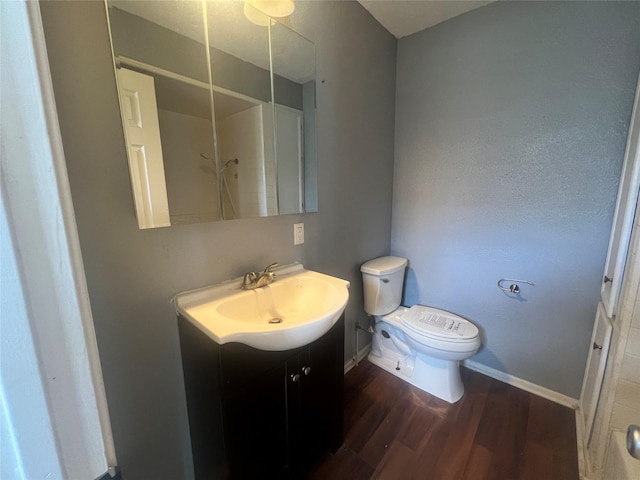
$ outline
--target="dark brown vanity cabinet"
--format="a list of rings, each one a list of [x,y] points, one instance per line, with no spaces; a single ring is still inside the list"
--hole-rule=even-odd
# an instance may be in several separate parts
[[[262,351],[239,343],[217,344],[185,318],[179,316],[179,327],[193,456],[196,479],[242,478],[301,478],[306,468],[327,451],[335,452],[342,444],[343,430],[344,315],[329,332],[307,346],[281,352]]]

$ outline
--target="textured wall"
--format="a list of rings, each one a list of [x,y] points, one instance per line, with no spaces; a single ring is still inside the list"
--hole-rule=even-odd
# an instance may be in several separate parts
[[[366,259],[389,253],[391,217],[396,42],[356,2],[298,2],[291,26],[317,44],[318,213],[180,226],[139,231],[135,217],[109,47],[104,8],[102,2],[42,2],[41,6],[63,139],[119,463],[126,478],[192,478],[192,471],[176,319],[169,300],[178,292],[236,277],[275,261],[286,263],[299,260],[308,267],[352,281],[351,300],[346,312],[346,357],[354,354],[354,321],[365,322],[359,266]],[[293,247],[293,222],[305,222],[306,244]]]
[[[473,360],[572,397],[578,397],[595,314],[636,82],[640,65],[640,2],[496,2],[399,41],[397,73],[396,135],[392,235],[392,253],[411,259],[404,301],[438,306],[468,317],[480,327],[484,346]],[[535,287],[523,286],[521,298],[510,298],[495,287],[501,276],[533,280]]]

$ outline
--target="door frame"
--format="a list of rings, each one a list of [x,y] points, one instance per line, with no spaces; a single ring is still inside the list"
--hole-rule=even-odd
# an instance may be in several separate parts
[[[608,317],[614,322],[616,314],[626,261],[640,187],[640,75],[639,75],[632,114],[629,127],[621,176],[604,272],[601,287],[601,298]]]
[[[3,97],[9,99],[2,111],[1,199],[0,205],[4,226],[1,237],[2,256],[9,268],[3,270],[2,311],[12,314],[2,318],[2,370],[0,374],[0,392],[3,439],[9,440],[2,458],[11,460],[17,478],[41,478],[61,472],[60,478],[97,478],[107,473],[115,476],[117,464],[105,392],[59,124],[39,3],[23,0],[2,3],[0,17],[3,61],[7,74],[0,79]],[[29,363],[33,374],[16,376]]]

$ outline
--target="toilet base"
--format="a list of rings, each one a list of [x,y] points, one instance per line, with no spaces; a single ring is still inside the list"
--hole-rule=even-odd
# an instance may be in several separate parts
[[[416,387],[449,403],[456,403],[464,395],[464,386],[460,377],[459,364],[457,360],[452,361],[439,359],[418,353],[416,354],[413,368],[403,368],[403,364],[399,365],[392,360],[371,352],[367,358],[372,363]]]

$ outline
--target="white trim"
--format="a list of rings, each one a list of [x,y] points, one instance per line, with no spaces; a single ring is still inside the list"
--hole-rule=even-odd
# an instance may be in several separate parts
[[[81,325],[77,325],[83,330],[87,357],[94,397],[97,407],[105,457],[109,475],[114,476],[117,471],[117,462],[103,378],[89,296],[76,221],[59,123],[42,21],[38,2],[26,1],[31,24],[35,54],[42,93],[43,106],[51,147],[53,166],[55,170],[61,213],[64,225],[68,258],[74,283],[64,294],[68,295],[70,304],[75,300]],[[40,199],[44,202],[48,202],[52,199]]]
[[[203,89],[209,90],[210,86],[207,83],[158,67],[124,56],[117,56],[113,53],[114,63],[114,69],[116,70],[121,66],[127,66],[144,70],[149,73],[158,75]],[[212,85],[211,88],[215,93],[220,93],[234,98],[252,103],[269,106],[272,102],[266,102],[244,94],[222,87]]]
[[[490,377],[518,388],[556,403],[573,409],[577,409],[579,404],[578,400],[555,391],[546,388],[484,365],[472,360],[466,360],[461,364],[469,369],[486,375]]]
[[[535,384],[484,365],[472,360],[462,361],[462,365],[471,370],[481,373],[515,387],[572,409],[577,410],[579,404],[578,400],[560,393]],[[371,344],[368,344],[358,352],[358,363],[371,351]],[[355,366],[355,358],[352,358],[345,363],[345,374]]]
[[[38,2],[2,2],[3,67],[6,59],[7,75],[2,75],[2,97],[8,99],[2,110],[2,132],[1,179],[9,230],[17,247],[14,256],[21,280],[31,339],[35,350],[40,376],[25,377],[23,382],[40,382],[55,436],[57,455],[66,478],[96,478],[111,470],[116,460],[87,289],[70,191],[40,11]],[[8,406],[10,418],[23,414],[28,405],[14,403]],[[18,454],[24,458],[25,453],[38,448],[33,445],[21,445]],[[11,368],[11,363],[3,363],[3,372]],[[9,389],[21,387],[14,385],[4,385]],[[8,360],[21,362],[19,356]],[[18,121],[4,121],[10,118]]]
[[[602,282],[601,287],[601,297],[607,315],[610,319],[614,320],[618,311],[618,303],[623,281],[628,251],[638,199],[640,184],[640,75],[639,75],[636,89],[632,115],[630,122],[616,204],[606,260],[604,275],[611,278],[610,282]],[[632,150],[636,151],[632,159]]]
[[[584,437],[584,422],[583,424],[584,417],[581,411],[581,407],[579,406],[575,410],[576,434],[578,463],[579,479],[583,480],[587,480],[586,471],[588,453]]]
[[[368,354],[371,350],[371,343],[364,347],[357,353],[358,363],[362,361]],[[356,363],[355,358],[350,358],[346,363],[345,361],[344,370],[345,374],[355,367]]]

